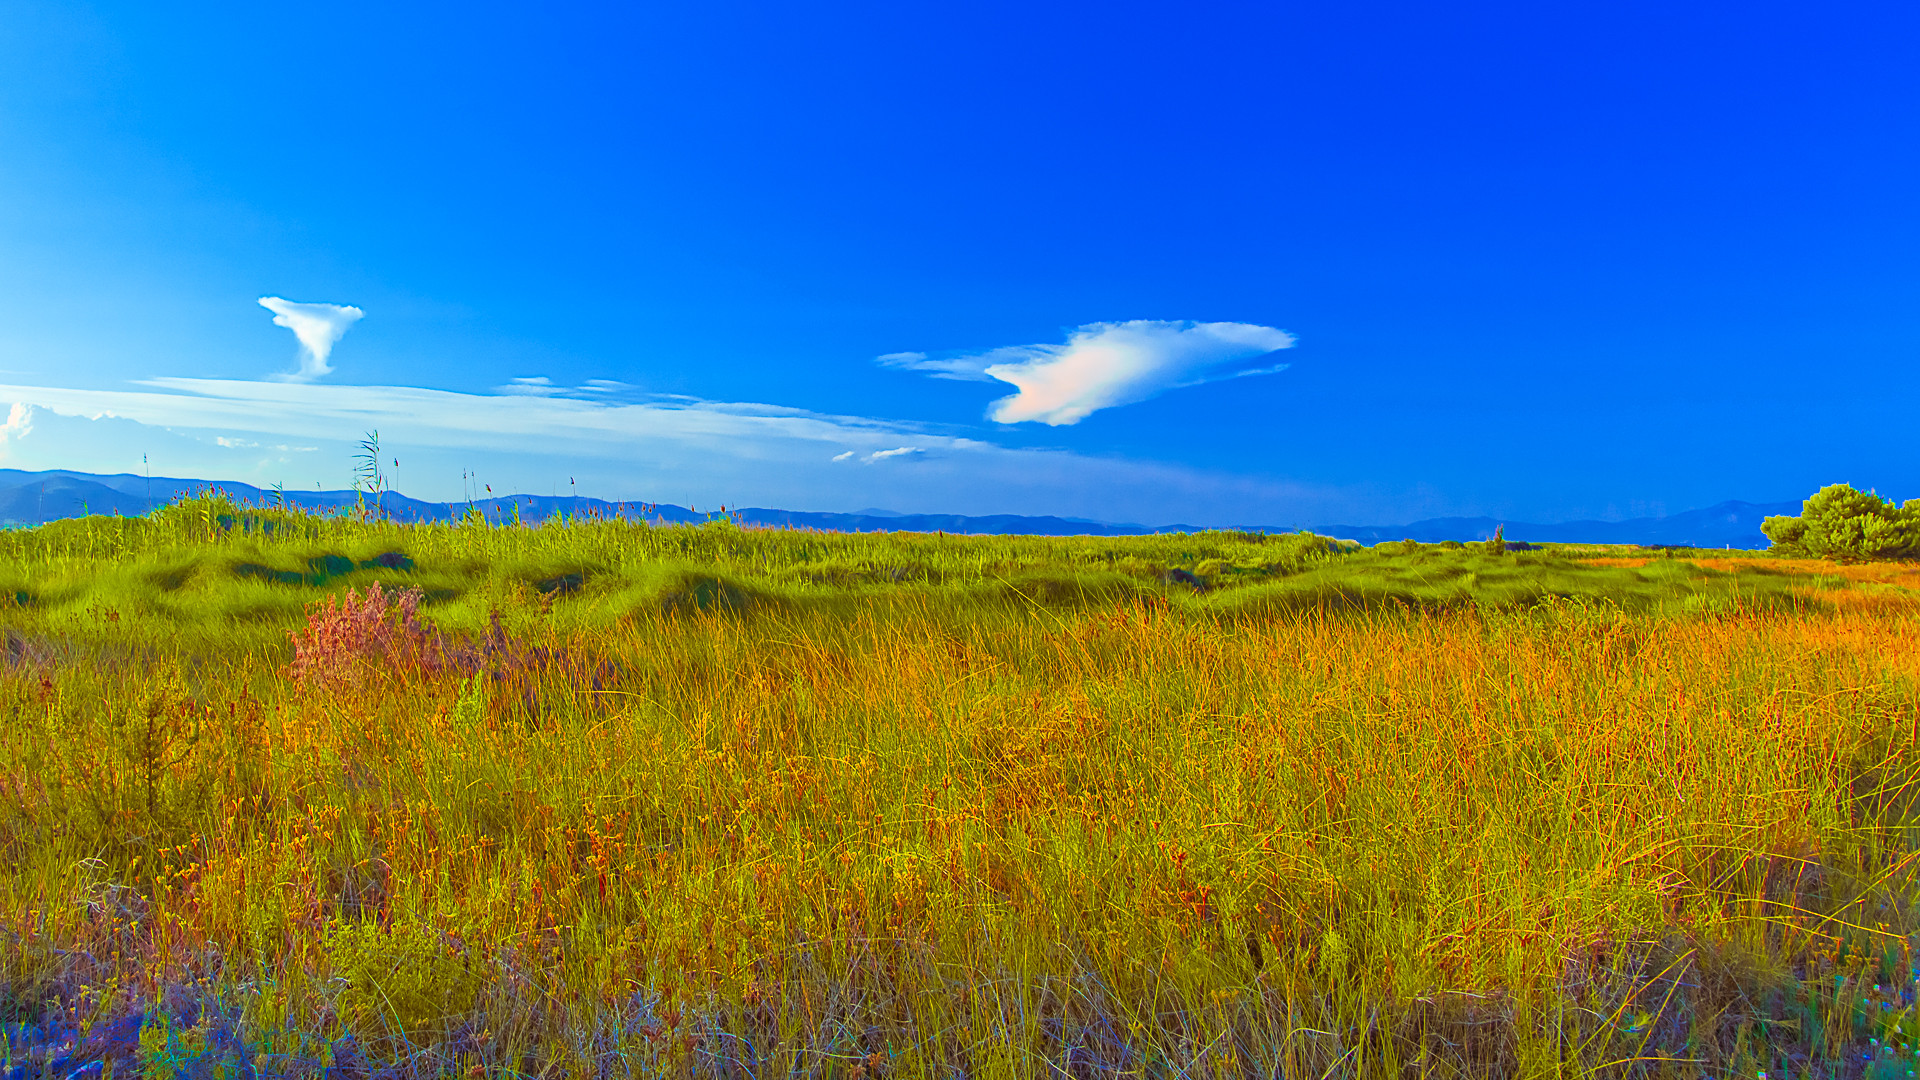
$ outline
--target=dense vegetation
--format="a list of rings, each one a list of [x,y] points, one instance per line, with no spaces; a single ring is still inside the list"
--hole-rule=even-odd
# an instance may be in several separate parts
[[[1871,492],[1860,492],[1846,484],[1827,486],[1804,502],[1799,516],[1774,516],[1764,519],[1762,527],[1776,553],[1789,556],[1814,557],[1846,562],[1920,558],[1920,500],[1908,500],[1902,507]]]
[[[244,507],[218,497],[167,506],[148,518],[90,517],[0,533],[0,595],[15,599],[16,621],[69,616],[98,604],[144,616],[124,634],[146,627],[173,643],[206,635],[208,647],[223,650],[247,628],[277,627],[258,637],[279,642],[317,594],[378,582],[423,590],[425,608],[443,628],[479,632],[502,605],[545,598],[559,629],[598,627],[638,611],[667,607],[850,612],[882,595],[968,609],[1011,603],[1105,605],[1152,598],[1223,616],[1404,604],[1424,608],[1527,605],[1549,596],[1603,599],[1631,611],[1687,611],[1803,603],[1804,578],[1759,561],[1734,574],[1703,568],[1670,549],[1646,566],[1596,566],[1575,557],[1609,550],[1572,548],[1498,554],[1492,544],[1385,543],[1370,549],[1304,534],[1213,533],[1114,538],[859,534],[740,529],[722,518],[702,527],[648,528],[617,521],[577,521],[539,528],[403,524]]]
[[[536,529],[350,522],[197,500],[139,519],[86,519],[0,535],[0,724],[0,1075],[67,1075],[95,1060],[148,1075],[363,1075],[1252,1076],[1791,1075],[1904,1076],[1912,1064],[1920,607],[1898,572],[1702,554],[1391,544],[1363,550],[1317,538],[1216,534],[1088,540],[815,534],[580,522]]]

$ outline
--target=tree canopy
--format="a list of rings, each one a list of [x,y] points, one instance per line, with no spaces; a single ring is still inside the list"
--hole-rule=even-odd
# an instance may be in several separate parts
[[[1846,483],[1827,486],[1805,501],[1800,516],[1769,516],[1762,522],[1762,530],[1771,542],[1771,550],[1785,555],[1825,558],[1843,562],[1913,558],[1920,558],[1920,500],[1908,500],[1902,507],[1872,492],[1860,492]]]

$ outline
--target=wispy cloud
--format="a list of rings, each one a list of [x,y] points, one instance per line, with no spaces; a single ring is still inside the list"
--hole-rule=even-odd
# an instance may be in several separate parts
[[[515,377],[506,385],[495,387],[496,393],[533,396],[551,396],[565,392],[563,388],[554,386],[548,377]]]
[[[1074,424],[1101,409],[1144,401],[1169,390],[1229,378],[1275,373],[1286,368],[1284,364],[1252,368],[1236,367],[1245,361],[1293,346],[1295,337],[1282,330],[1247,323],[1135,320],[1126,322],[1085,324],[1072,332],[1065,344],[1012,346],[977,354],[934,359],[919,353],[893,353],[876,359],[885,366],[923,372],[939,378],[1003,382],[1016,386],[1018,392],[993,402],[988,417],[999,423],[1037,422],[1055,426]]]
[[[261,297],[257,303],[274,313],[273,324],[292,330],[301,345],[300,368],[296,373],[275,377],[287,381],[305,382],[332,373],[328,362],[332,349],[352,324],[363,318],[364,312],[357,307],[320,303],[305,303],[289,301],[279,297]]]
[[[593,379],[575,387],[560,386],[546,376],[512,377],[507,384],[493,388],[496,393],[522,396],[594,398],[617,394],[633,389],[631,384],[612,380]]]
[[[138,470],[142,452],[153,452],[154,473],[337,490],[350,486],[355,439],[374,427],[406,464],[406,495],[439,501],[462,497],[462,472],[478,473],[498,492],[563,492],[575,476],[579,491],[611,499],[829,510],[886,505],[905,512],[1054,514],[1112,520],[1217,524],[1330,520],[1367,512],[1351,493],[1144,461],[1084,456],[1057,450],[1015,449],[919,425],[760,404],[657,395],[634,401],[511,393],[472,394],[413,387],[157,378],[123,391],[0,385],[0,409],[8,405],[8,467],[116,472]],[[848,471],[846,462],[875,466]]]
[[[892,459],[910,458],[927,454],[925,448],[910,446],[902,446],[894,448],[874,451],[861,456],[855,451],[847,451],[833,456],[830,460],[836,462],[851,461],[857,458],[864,464],[873,464]]]
[[[988,353],[940,358],[933,358],[922,352],[898,352],[881,355],[875,358],[876,362],[886,367],[923,373],[935,378],[969,381],[992,381],[992,377],[985,374],[985,368],[995,362],[997,358],[1014,359],[1026,355],[1021,347],[996,350]]]

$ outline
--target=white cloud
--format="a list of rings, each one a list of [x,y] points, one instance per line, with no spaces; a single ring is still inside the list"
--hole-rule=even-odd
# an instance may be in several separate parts
[[[293,302],[277,297],[261,297],[257,303],[274,313],[273,324],[293,330],[301,346],[300,369],[297,373],[279,377],[287,381],[305,382],[332,373],[328,361],[332,349],[352,324],[364,317],[364,312],[357,307],[318,303]]]
[[[0,425],[0,461],[8,460],[7,451],[9,443],[16,444],[31,433],[33,429],[34,410],[32,406],[22,402],[15,402],[10,407],[6,422]]]
[[[1236,370],[1235,364],[1294,345],[1294,336],[1282,330],[1246,323],[1135,320],[1126,322],[1086,324],[1073,331],[1065,345],[1010,346],[978,354],[936,360],[914,353],[889,354],[878,359],[886,366],[925,372],[935,377],[975,381],[996,380],[1016,386],[1018,392],[990,405],[987,416],[1000,423],[1037,422],[1055,426],[1073,424],[1101,409],[1143,401],[1172,389],[1223,379],[1277,373],[1287,364]]]
[[[0,385],[0,407],[14,402],[13,429],[32,423],[33,438],[9,454],[9,468],[135,472],[143,452],[153,451],[153,473],[337,491],[350,486],[356,440],[373,428],[405,464],[400,491],[415,498],[444,501],[464,498],[463,472],[474,473],[497,493],[566,491],[576,476],[580,493],[607,499],[831,511],[883,505],[908,513],[1029,513],[1155,523],[1244,524],[1366,519],[1371,496],[1150,462],[1086,456],[1055,450],[1013,449],[916,425],[752,403],[711,402],[663,394],[632,402],[517,394],[471,394],[412,387],[156,378],[124,391]],[[843,468],[852,461],[870,464],[913,462],[912,467]],[[261,443],[257,448],[221,447],[216,439]]]
[[[31,405],[21,402],[15,402],[10,407],[6,423],[0,425],[0,438],[10,437],[15,438],[23,437],[31,432],[34,409]]]

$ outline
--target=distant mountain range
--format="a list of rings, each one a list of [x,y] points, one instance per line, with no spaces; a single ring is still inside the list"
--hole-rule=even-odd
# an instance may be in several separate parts
[[[1765,516],[1800,513],[1799,502],[1762,504],[1733,501],[1659,518],[1538,524],[1485,517],[1429,519],[1402,525],[1248,525],[1235,528],[1265,533],[1302,530],[1367,544],[1406,539],[1427,542],[1488,539],[1502,525],[1506,539],[1534,542],[1626,544],[1752,549],[1768,546],[1759,526]],[[274,504],[282,495],[245,484],[123,474],[102,475],[60,470],[34,472],[0,469],[0,525],[21,526],[92,514],[141,515],[178,497],[215,489],[247,503]],[[742,525],[805,528],[843,532],[887,531],[998,534],[1119,536],[1202,531],[1200,527],[1178,524],[1153,527],[1047,516],[992,515],[986,516],[900,514],[872,509],[854,513],[825,513],[756,508],[730,508],[726,514]],[[476,507],[490,519],[539,523],[554,515],[612,517],[661,523],[698,523],[720,516],[670,504],[613,503],[591,498],[514,495],[467,502],[424,502],[388,491],[379,502],[386,515],[404,521],[449,521]],[[314,512],[355,506],[358,494],[350,491],[285,491],[285,502]]]

